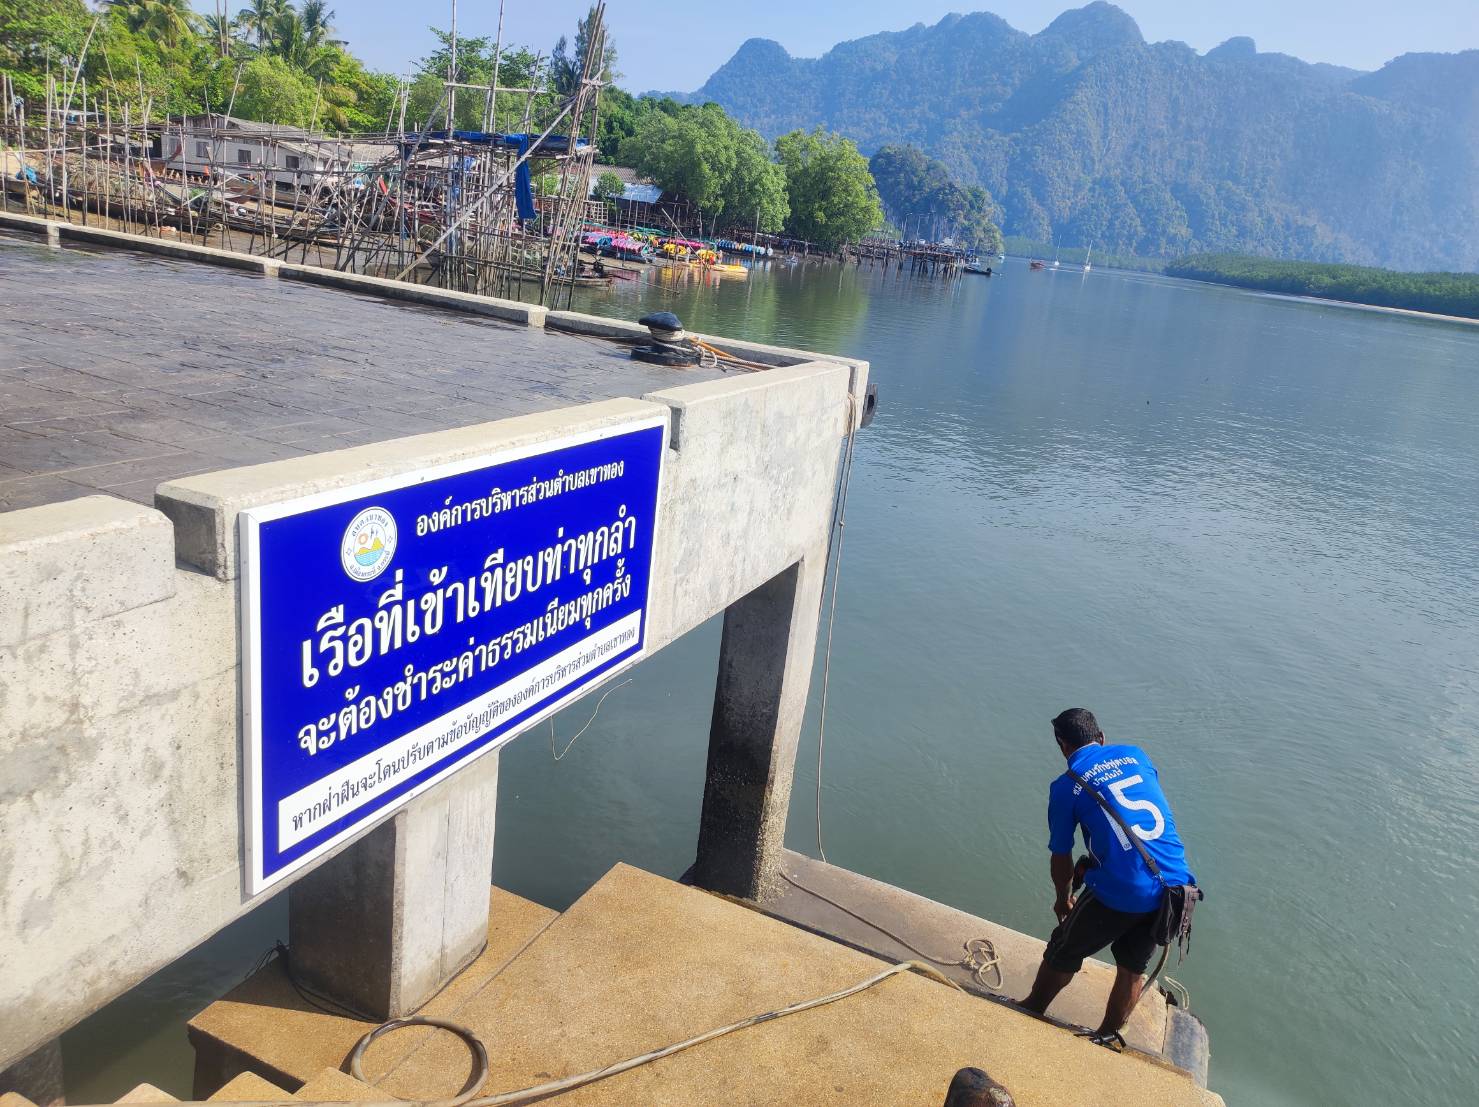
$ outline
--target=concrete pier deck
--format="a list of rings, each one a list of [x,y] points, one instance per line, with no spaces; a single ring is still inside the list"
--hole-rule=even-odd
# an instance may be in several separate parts
[[[879,972],[885,961],[699,890],[619,864],[503,967],[454,986],[457,998],[435,1012],[471,1028],[488,1046],[492,1068],[481,1094],[491,1095],[594,1069],[737,1020],[843,988]],[[938,1104],[958,1068],[979,1066],[1011,1090],[1020,1106],[1123,1107],[1128,1104],[1211,1105],[1222,1102],[1179,1069],[1137,1054],[1115,1055],[1031,1016],[908,973],[846,1000],[739,1031],[696,1048],[558,1096],[558,1103],[575,1105],[810,1104]],[[295,1011],[296,1034],[280,1034],[274,1011],[242,1003],[241,995],[264,986],[251,981],[198,1016],[191,1026],[206,1069],[212,1050],[258,1060],[257,1072],[300,1075],[353,1044],[331,1016]],[[452,1095],[471,1074],[466,1047],[449,1033],[418,1027],[396,1032],[369,1048],[365,1073],[382,1094],[407,1099]],[[334,1047],[325,1053],[309,1024],[323,1026]]]
[[[372,295],[376,282],[348,276],[358,292],[82,243],[48,248],[43,239],[0,230],[0,512],[103,493],[151,505],[158,484],[191,475],[318,453],[622,396],[632,396],[723,376],[717,369],[667,369],[632,361],[623,345],[421,303],[394,302]],[[534,318],[544,321],[543,308],[527,308]]]

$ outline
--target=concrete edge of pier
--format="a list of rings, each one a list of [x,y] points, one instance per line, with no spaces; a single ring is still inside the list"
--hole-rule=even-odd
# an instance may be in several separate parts
[[[54,244],[66,240],[138,251],[236,269],[264,276],[288,279],[493,318],[525,326],[628,343],[649,339],[647,330],[633,322],[574,311],[551,310],[539,305],[286,261],[257,255],[8,212],[0,212],[0,228],[43,235]],[[819,360],[866,368],[867,363],[858,359],[720,336],[698,334],[694,336],[762,365],[781,367]]]

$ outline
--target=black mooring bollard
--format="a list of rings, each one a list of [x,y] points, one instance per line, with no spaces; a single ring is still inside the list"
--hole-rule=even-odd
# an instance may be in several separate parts
[[[1015,1107],[1015,1102],[1010,1092],[978,1068],[968,1067],[958,1071],[950,1083],[943,1107]]]

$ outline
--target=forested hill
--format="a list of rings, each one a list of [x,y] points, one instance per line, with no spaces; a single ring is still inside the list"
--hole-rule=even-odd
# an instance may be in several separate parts
[[[941,160],[964,182],[983,185],[1004,209],[1004,233],[1115,252],[1170,257],[1197,251],[1226,251],[1419,269],[1479,271],[1479,52],[1404,55],[1371,74],[1257,51],[1251,39],[1233,39],[1202,56],[1180,42],[1148,44],[1128,14],[1103,2],[1066,12],[1036,36],[1022,33],[990,13],[971,14],[839,44],[820,59],[795,59],[773,41],[750,39],[691,99],[713,101],[768,136],[819,125],[848,134],[867,155],[888,144],[910,143]]]

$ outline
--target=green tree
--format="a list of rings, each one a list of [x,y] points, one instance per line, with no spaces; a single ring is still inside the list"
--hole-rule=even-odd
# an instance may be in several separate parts
[[[581,79],[584,60],[590,47],[590,37],[594,27],[595,6],[592,6],[585,17],[578,21],[573,49],[567,47],[566,36],[560,36],[552,53],[549,66],[550,83],[557,93],[565,97],[573,95]],[[600,79],[608,84],[615,79],[616,50],[607,31],[600,57]]]
[[[609,203],[618,199],[625,193],[625,182],[615,172],[605,171],[598,176],[594,185],[593,194],[595,198]]]
[[[399,80],[392,75],[367,70],[359,59],[342,50],[337,50],[334,64],[322,87],[326,103],[322,118],[340,130],[357,132],[380,131],[389,125],[399,86]]]
[[[868,164],[851,140],[818,128],[811,132],[796,130],[777,138],[775,146],[778,160],[785,173],[789,211],[786,229],[797,237],[829,247],[859,239],[878,228],[885,218]]]
[[[39,119],[44,115],[45,77],[49,59],[79,56],[93,19],[82,0],[5,0],[0,5],[0,67],[11,75],[18,93],[26,99],[31,117]]]
[[[928,157],[913,146],[888,145],[878,149],[869,163],[884,209],[897,225],[913,234],[934,226],[942,236],[951,236],[965,248],[990,253],[1000,252],[1002,246],[1001,233],[995,221],[996,206],[989,193],[977,186],[964,186],[957,182],[944,164]]]
[[[225,109],[235,93],[233,112],[263,121],[306,125],[314,122],[343,131],[379,130],[386,125],[399,83],[393,75],[370,72],[333,37],[333,12],[323,0],[305,0],[298,9],[282,0],[257,0],[236,20],[226,18],[218,4],[215,15],[197,20],[184,0],[120,0],[102,3],[97,16],[80,0],[0,0],[0,67],[12,75],[19,94],[38,107],[44,99],[47,68],[55,75],[80,58],[90,101],[112,104],[115,119],[128,104],[137,120],[147,102],[154,118]],[[242,35],[259,36],[264,48],[255,49]]]
[[[334,10],[329,8],[324,0],[304,0],[300,14],[306,37],[313,45],[328,44],[339,46],[344,45],[343,41],[332,38],[333,31],[332,22],[336,14]]]
[[[219,12],[202,16],[202,23],[205,34],[212,42],[219,57],[223,59],[229,57],[239,28],[234,18],[223,12]]]
[[[250,0],[249,4],[238,13],[237,23],[245,29],[255,32],[258,50],[263,49],[270,44],[277,19],[284,13],[288,6],[287,0]]]
[[[734,166],[724,187],[722,212],[731,223],[745,225],[766,232],[780,231],[790,211],[785,171],[770,157],[770,151],[762,136],[754,130],[741,129],[735,124],[734,151]]]
[[[314,83],[278,56],[260,55],[249,60],[242,66],[234,112],[245,118],[271,123],[306,126],[310,123],[318,97]]]
[[[437,49],[416,63],[417,71],[412,80],[407,111],[408,126],[442,127],[445,119],[444,83],[450,70],[452,38],[448,32],[431,28],[439,43]],[[469,84],[492,85],[495,44],[490,37],[458,38],[455,80]],[[498,64],[498,85],[504,88],[533,88],[544,78],[539,58],[526,48],[505,45]],[[462,89],[457,98],[456,127],[476,130],[482,126],[487,97],[477,92]],[[493,125],[513,129],[522,125],[525,97],[522,93],[500,93]],[[548,97],[543,97],[540,106],[548,103]]]
[[[129,29],[158,39],[167,46],[175,46],[194,33],[197,18],[188,0],[107,0],[108,6],[122,13]]]
[[[603,90],[597,142],[605,160],[633,168],[636,148],[630,141],[645,118],[654,113],[677,115],[693,109],[668,97],[643,96],[638,98],[614,85]]]
[[[324,24],[311,24],[301,15],[290,7],[278,15],[274,22],[270,48],[268,52],[282,59],[292,68],[316,80],[322,79],[330,73],[339,55],[338,49],[325,43],[324,38],[327,28]]]
[[[702,210],[717,213],[723,209],[725,187],[735,167],[735,150],[729,118],[717,105],[706,105],[681,114],[652,113],[643,119],[631,141],[634,169],[668,190],[681,194]]]
[[[772,230],[780,229],[788,212],[785,175],[772,158],[764,139],[755,131],[742,128],[717,105],[683,106],[671,101],[644,99],[633,104],[636,129],[620,142],[621,161],[667,190],[682,195],[710,216],[729,224]]]

